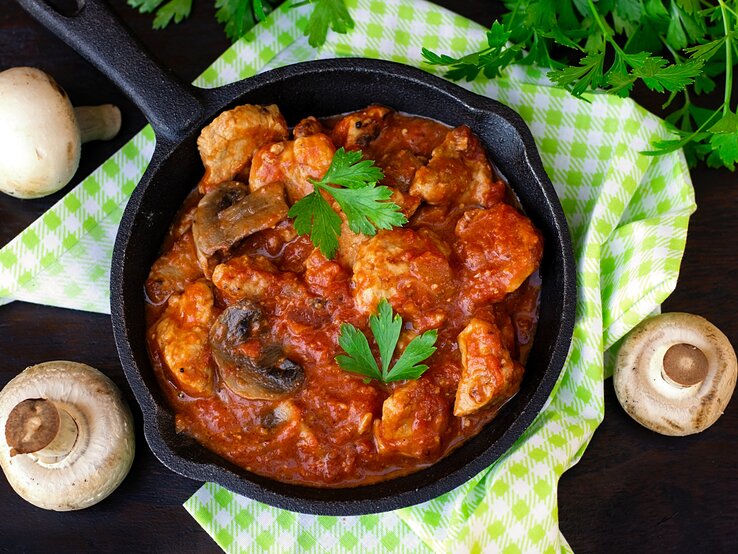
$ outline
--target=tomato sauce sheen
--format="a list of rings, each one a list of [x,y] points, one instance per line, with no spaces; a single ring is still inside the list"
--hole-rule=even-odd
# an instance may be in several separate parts
[[[246,237],[208,261],[199,256],[191,226],[204,191],[195,189],[179,212],[146,284],[149,353],[160,385],[176,414],[176,430],[190,435],[220,456],[249,471],[286,482],[325,487],[346,487],[367,484],[415,471],[434,463],[481,430],[517,390],[536,325],[540,284],[537,271],[542,249],[540,234],[514,206],[514,197],[492,169],[477,138],[466,128],[451,129],[437,122],[373,106],[362,111],[321,121],[307,118],[292,130],[294,140],[272,141],[255,154],[249,174],[283,171],[285,183],[293,177],[291,162],[299,166],[303,155],[324,173],[326,160],[313,160],[316,151],[300,152],[309,137],[328,136],[336,148],[359,149],[386,173],[382,183],[393,190],[393,199],[408,217],[408,225],[367,237],[343,231],[337,258],[328,261],[305,236],[298,236],[288,218]],[[207,337],[219,313],[246,298],[258,305],[262,316],[258,335],[241,345],[242,353],[259,352],[274,343],[304,371],[304,381],[296,392],[273,399],[252,400],[234,392],[223,380]],[[395,359],[413,336],[431,328],[438,329],[437,350],[425,363],[430,367],[418,380],[383,384],[341,369],[334,358],[343,352],[338,344],[342,322],[351,323],[366,333],[377,356],[367,320],[381,298],[387,298],[405,322]],[[232,179],[248,183],[244,169]]]

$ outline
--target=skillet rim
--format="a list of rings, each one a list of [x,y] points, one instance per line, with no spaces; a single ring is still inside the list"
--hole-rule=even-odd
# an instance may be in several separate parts
[[[545,211],[551,216],[555,233],[553,246],[561,259],[564,271],[555,277],[561,280],[562,309],[559,328],[552,343],[551,354],[537,387],[510,426],[477,456],[467,461],[457,469],[419,487],[395,491],[380,498],[365,494],[355,499],[330,499],[338,491],[365,491],[389,484],[396,484],[409,476],[398,477],[372,485],[339,489],[300,486],[265,478],[255,474],[237,475],[230,464],[200,463],[176,454],[160,430],[167,408],[159,405],[146,384],[134,357],[128,331],[130,325],[126,313],[126,261],[134,224],[145,215],[140,212],[140,203],[159,168],[189,134],[190,128],[174,137],[159,137],[151,162],[129,200],[121,220],[114,247],[111,271],[111,315],[114,337],[124,372],[143,415],[145,438],[155,456],[168,468],[186,477],[204,481],[213,481],[235,492],[270,505],[298,512],[329,515],[354,515],[375,513],[412,505],[434,498],[459,486],[498,460],[525,431],[544,407],[562,371],[570,346],[574,323],[576,296],[575,269],[572,244],[567,222],[553,186],[545,172],[531,133],[522,119],[515,111],[495,100],[475,94],[459,86],[414,67],[389,61],[360,58],[336,58],[299,63],[281,67],[229,85],[209,90],[195,89],[195,94],[205,103],[204,115],[191,127],[199,130],[214,116],[235,100],[258,88],[308,73],[361,73],[382,75],[388,72],[411,85],[435,88],[478,119],[492,114],[501,118],[512,126],[523,146],[523,164],[530,172],[545,201]],[[324,498],[298,496],[307,491],[324,493]],[[265,483],[274,484],[277,489],[290,489],[293,495],[267,487]]]

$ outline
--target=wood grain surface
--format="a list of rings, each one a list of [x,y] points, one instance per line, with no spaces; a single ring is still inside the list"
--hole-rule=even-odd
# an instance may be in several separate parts
[[[616,401],[610,380],[605,388],[605,418],[579,463],[562,477],[559,489],[559,514],[563,533],[576,553],[738,552],[738,400],[733,400],[720,420],[703,434],[684,438],[667,438],[644,429],[627,416]],[[94,507],[80,512],[58,513],[40,510],[22,501],[0,476],[0,552],[218,552],[218,548],[180,505],[201,485],[170,472],[155,459],[142,439],[140,414],[120,368],[112,336],[109,317],[17,302],[0,308],[0,388],[26,366],[55,358],[86,362],[103,370],[122,389],[133,409],[138,431],[137,455],[130,475],[113,495]],[[85,145],[79,170],[69,187],[45,200],[21,201],[0,194],[0,245],[4,245],[134,135],[145,123],[140,113],[105,77],[24,13],[13,0],[0,0],[0,71],[15,66],[36,66],[54,75],[77,105],[112,102],[121,107],[124,125],[117,140]],[[687,248],[677,289],[664,305],[665,311],[683,311],[701,314],[720,327],[734,344],[738,344],[738,176],[728,171],[698,168],[692,172],[699,208],[691,221]],[[121,0],[111,0],[111,5],[138,39],[181,78],[190,82],[229,45],[214,17],[213,1],[195,0],[192,18],[161,32],[151,30],[151,17],[140,15]],[[488,26],[502,6],[485,0],[452,1],[438,2]],[[637,100],[658,112],[658,102],[642,93]]]

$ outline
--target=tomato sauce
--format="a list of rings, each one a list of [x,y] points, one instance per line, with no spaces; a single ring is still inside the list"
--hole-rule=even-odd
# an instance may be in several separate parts
[[[319,134],[330,138],[335,148],[359,149],[385,171],[384,183],[410,221],[407,225],[368,237],[352,234],[344,224],[338,255],[328,261],[306,237],[297,234],[289,218],[252,233],[212,256],[204,256],[193,237],[192,222],[205,191],[195,190],[181,208],[146,283],[149,352],[157,379],[174,411],[177,431],[190,435],[211,450],[244,469],[285,482],[324,487],[348,487],[368,484],[419,470],[435,462],[482,429],[518,389],[536,325],[540,285],[537,269],[543,249],[541,235],[511,201],[511,193],[490,165],[478,139],[466,128],[452,129],[428,119],[395,113],[385,107],[371,106],[364,110],[322,121],[308,118],[291,130],[296,140],[272,141],[254,153],[250,171],[280,175],[285,182],[297,182],[310,172],[311,159],[303,157],[302,143]],[[419,379],[383,384],[343,370],[334,359],[343,352],[338,343],[342,323],[351,323],[366,333],[377,356],[367,320],[383,297],[404,320],[395,360],[413,337],[428,329],[438,329],[437,351],[424,362],[430,367]],[[212,327],[229,306],[246,305],[259,312],[251,337],[239,346],[238,356],[258,358],[274,346],[303,372],[298,389],[271,398],[251,399],[225,378],[213,351]],[[231,178],[249,184],[244,168]],[[287,192],[298,196],[307,179]],[[325,171],[326,159],[313,163]],[[306,156],[322,155],[314,148]]]

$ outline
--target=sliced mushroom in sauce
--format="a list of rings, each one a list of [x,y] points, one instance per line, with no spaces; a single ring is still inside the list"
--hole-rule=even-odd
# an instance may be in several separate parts
[[[207,257],[229,249],[240,240],[259,231],[275,227],[278,223],[287,217],[288,207],[284,198],[284,186],[280,183],[271,183],[249,194],[248,186],[239,182],[229,181],[208,192],[199,202],[193,223],[193,235],[198,254]]]
[[[304,372],[301,366],[287,357],[279,345],[262,343],[257,337],[262,318],[262,311],[254,302],[242,301],[225,309],[211,327],[209,337],[214,359],[218,367],[221,379],[232,392],[247,399],[264,400],[277,399],[296,392],[304,383]]]

